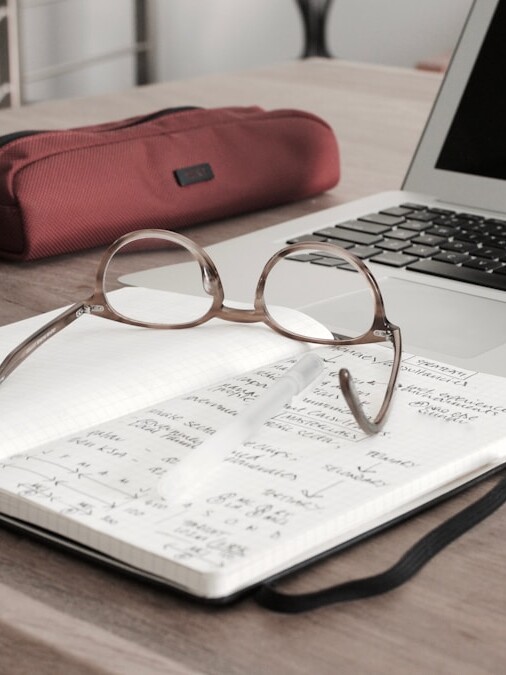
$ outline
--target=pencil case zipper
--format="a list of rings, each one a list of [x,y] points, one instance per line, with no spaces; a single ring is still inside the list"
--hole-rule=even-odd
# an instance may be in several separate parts
[[[127,123],[116,126],[95,129],[96,133],[112,132],[121,130],[149,122],[162,117],[183,112],[200,109],[195,106],[183,106],[179,107],[164,109],[134,120]],[[3,148],[14,141],[31,136],[49,133],[61,133],[61,130],[23,130],[25,131],[14,132],[0,136],[0,148]]]

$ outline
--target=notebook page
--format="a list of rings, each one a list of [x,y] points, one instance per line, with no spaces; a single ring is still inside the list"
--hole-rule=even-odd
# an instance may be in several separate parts
[[[353,423],[340,395],[335,368],[348,366],[365,401],[385,385],[381,379],[370,379],[373,359],[382,365],[385,350],[380,347],[320,349],[327,367],[323,380],[269,421],[253,439],[233,451],[197,493],[176,506],[170,506],[157,494],[156,481],[187,452],[226,424],[292,362],[278,363],[124,417],[3,461],[0,467],[0,509],[11,516],[26,519],[166,579],[187,590],[208,597],[221,597],[273,574],[375,526],[454,479],[500,463],[506,459],[506,380],[458,369],[415,356],[405,355],[392,413],[384,432],[368,438]]]
[[[244,371],[308,349],[305,344],[282,337],[262,324],[248,325],[213,320],[202,326],[185,330],[160,330],[132,327],[95,316],[83,315],[32,353],[0,386],[0,435],[2,439],[0,457],[24,450],[75,431]],[[155,304],[160,295],[173,304],[174,312],[192,303],[198,309],[205,300],[201,298],[139,288],[127,288],[117,291],[133,306]],[[58,311],[0,328],[0,360],[24,339],[58,313]],[[294,326],[311,325],[314,332],[315,321],[298,312],[286,309],[288,319]]]

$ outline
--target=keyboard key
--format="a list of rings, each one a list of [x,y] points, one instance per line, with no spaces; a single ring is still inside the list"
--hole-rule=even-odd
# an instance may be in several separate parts
[[[434,225],[449,226],[455,227],[456,226],[454,220],[451,216],[439,215],[432,220]]]
[[[436,214],[432,212],[428,211],[420,211],[410,215],[410,219],[414,220],[418,220],[424,222],[428,222],[433,220],[436,216]]]
[[[425,210],[428,206],[420,204],[414,203],[403,203],[399,206],[412,210]]]
[[[455,217],[448,220],[443,224],[450,224],[454,226],[455,227],[463,227],[470,226],[475,224],[475,222],[463,218]],[[436,223],[440,221],[437,218],[434,222]]]
[[[388,233],[389,238],[399,239],[404,241],[409,240],[415,236],[416,236],[416,232],[400,228],[396,228]]]
[[[506,232],[506,225],[496,222],[486,221],[483,225],[482,229],[486,232],[490,234],[502,234]]]
[[[482,221],[484,220],[483,216],[478,215],[464,212],[462,212],[457,214],[457,217],[462,218],[464,218],[470,220],[478,221]]]
[[[378,254],[382,252],[380,249],[373,246],[357,246],[349,250],[351,254],[352,253],[361,259],[366,259]]]
[[[424,234],[417,237],[412,240],[414,244],[419,244],[425,246],[435,247],[442,243],[446,241],[446,238],[435,235]]]
[[[390,227],[394,226],[399,225],[404,222],[405,219],[402,217],[394,216],[378,213],[376,214],[371,214],[364,216],[360,217],[359,220],[369,222],[376,223]]]
[[[338,224],[338,226],[355,231],[360,231],[365,232],[371,234],[381,234],[387,232],[390,228],[390,226],[383,225],[376,223],[358,220],[350,220]]]
[[[386,209],[381,209],[380,213],[393,216],[404,216],[410,213],[411,213],[411,209],[400,206],[398,207],[393,207]]]
[[[342,259],[329,256],[315,257],[313,260],[310,260],[311,263],[323,266],[332,267],[340,267],[347,263]]]
[[[331,227],[316,231],[314,234],[320,235],[334,240],[339,239],[357,244],[366,245],[374,244],[381,240],[382,236],[359,232],[354,232],[354,231],[336,226],[337,227]]]
[[[471,221],[464,225],[459,225],[459,230],[467,232],[471,232],[482,233],[486,232],[486,225],[482,222],[477,222]]]
[[[317,254],[311,253],[296,253],[286,256],[286,259],[301,262],[308,262],[312,261],[321,257],[322,256]]]
[[[410,241],[398,240],[386,238],[382,241],[377,243],[376,246],[381,249],[392,251],[400,251],[410,246]]]
[[[506,262],[506,250],[494,247],[482,246],[484,247],[476,248],[472,253],[475,255],[480,257],[496,259]]]
[[[444,251],[433,256],[433,259],[436,260],[453,264],[457,264],[461,263],[469,258],[468,254],[452,252],[450,251]]]
[[[354,246],[354,243],[347,241],[346,241],[339,239],[327,239],[327,243],[332,243],[342,248],[347,249],[348,249]]]
[[[402,228],[412,230],[416,232],[422,232],[427,229],[431,227],[431,223],[421,221],[417,221],[408,219],[402,224]]]
[[[452,236],[455,230],[456,229],[448,225],[431,225],[426,231],[427,234],[430,234],[443,237],[444,238],[448,238]]]
[[[500,238],[497,236],[484,234],[483,238],[480,243],[484,246],[488,246],[502,249],[506,251],[506,247],[500,243]]]
[[[488,224],[495,224],[500,226],[506,229],[506,220],[505,220],[493,218],[491,219],[487,219],[484,221]]]
[[[504,266],[499,268],[498,268],[492,273],[496,274],[505,275],[506,277],[506,266]]]
[[[468,230],[457,230],[454,235],[454,239],[459,241],[479,243],[483,238],[483,234],[479,232],[476,232]]]
[[[419,261],[409,265],[407,269],[418,272],[467,283],[473,283],[480,286],[502,290],[506,290],[506,275],[481,271],[432,260],[419,260]]]
[[[485,258],[476,258],[470,257],[469,259],[463,262],[463,266],[466,267],[487,271],[493,270],[502,266],[500,262]]]
[[[372,260],[372,262],[386,265],[400,268],[405,266],[419,259],[412,256],[404,255],[403,253],[393,252],[385,252],[375,256]]]
[[[463,253],[468,253],[475,250],[476,246],[474,244],[462,241],[454,241],[449,242],[441,243],[440,248],[447,251],[451,251]]]
[[[501,248],[505,250],[506,250],[506,237],[502,236],[492,236],[483,242],[484,244],[493,246]]]
[[[411,255],[423,258],[431,257],[439,252],[439,249],[433,247],[421,245],[413,245],[406,249],[405,248],[404,254]]]
[[[430,210],[435,213],[448,216],[453,215],[457,212],[452,210],[439,208],[433,207],[431,205]]]
[[[310,241],[317,241],[322,242],[326,241],[326,238],[322,236],[311,234],[306,234],[289,239],[286,243],[289,244]]]

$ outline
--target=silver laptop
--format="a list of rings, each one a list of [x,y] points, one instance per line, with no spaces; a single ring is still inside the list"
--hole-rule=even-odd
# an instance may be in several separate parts
[[[405,350],[470,369],[506,376],[506,89],[503,76],[506,59],[506,0],[475,0],[447,74],[401,190],[376,195],[319,212],[214,245],[207,249],[220,271],[227,298],[251,303],[259,273],[267,259],[286,243],[309,237],[338,243],[363,258],[379,282],[389,319],[401,327]],[[338,316],[352,323],[363,292],[353,271],[313,260],[292,261],[297,271],[291,284],[281,282],[271,292],[276,303],[300,308],[339,332],[342,327],[332,325]],[[125,283],[161,288],[167,288],[167,269],[160,268],[123,277]],[[190,266],[181,263],[171,269],[170,290],[193,292]]]

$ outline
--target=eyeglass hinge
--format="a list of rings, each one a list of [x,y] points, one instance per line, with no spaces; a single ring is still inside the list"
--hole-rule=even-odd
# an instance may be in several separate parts
[[[102,305],[85,305],[76,312],[76,317],[78,317],[82,315],[83,314],[87,314],[100,313],[104,311],[104,306]]]
[[[373,333],[375,336],[387,339],[392,339],[393,334],[391,330],[374,330]]]

